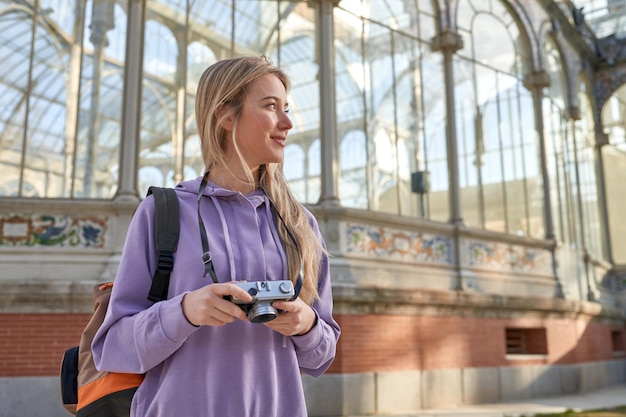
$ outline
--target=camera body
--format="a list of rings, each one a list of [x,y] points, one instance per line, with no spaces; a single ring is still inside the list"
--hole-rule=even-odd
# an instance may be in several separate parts
[[[273,301],[287,301],[292,300],[295,294],[293,283],[289,280],[279,280],[275,281],[237,282],[233,283],[243,289],[253,297],[252,301],[247,302],[232,296],[224,297],[238,306],[247,313],[249,320],[254,323],[262,323],[270,321],[276,318],[278,313],[276,309],[272,305]]]

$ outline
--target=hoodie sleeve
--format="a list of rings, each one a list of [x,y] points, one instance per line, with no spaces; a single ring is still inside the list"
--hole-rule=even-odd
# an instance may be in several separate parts
[[[100,370],[115,372],[144,373],[160,363],[177,350],[192,332],[197,329],[186,320],[183,314],[181,305],[183,294],[154,304],[147,299],[157,261],[157,253],[154,241],[154,199],[148,196],[139,206],[130,223],[116,278],[114,284],[108,309],[103,323],[96,333],[92,345],[95,365]]]
[[[332,316],[333,303],[328,256],[324,254],[322,258],[318,280],[318,289],[319,299],[312,306],[317,316],[317,322],[311,330],[304,335],[291,337],[295,347],[301,371],[306,374],[316,377],[322,375],[330,366],[335,357],[337,344],[340,334],[339,326]],[[309,212],[310,219],[322,244],[325,246],[318,224]]]

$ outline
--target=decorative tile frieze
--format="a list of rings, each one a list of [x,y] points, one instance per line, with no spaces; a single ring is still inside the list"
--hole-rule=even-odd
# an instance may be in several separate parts
[[[506,243],[468,239],[463,244],[466,250],[468,266],[473,267],[504,271],[544,274],[552,275],[552,257],[550,251],[544,249],[534,248]]]
[[[377,226],[349,223],[343,224],[345,241],[343,245],[346,254],[371,258],[393,259],[414,262],[453,265],[454,259],[453,242],[451,237],[414,231],[414,232]]]
[[[100,248],[104,247],[108,218],[103,216],[81,216],[38,214],[25,215],[17,214],[5,214],[0,216],[0,246],[25,247],[41,246],[46,247],[77,247]]]

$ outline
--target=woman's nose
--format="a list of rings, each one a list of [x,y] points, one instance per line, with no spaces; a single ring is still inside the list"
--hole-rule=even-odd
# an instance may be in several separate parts
[[[280,112],[279,125],[279,127],[283,130],[289,130],[293,127],[293,123],[290,117],[289,118],[289,114],[283,111],[284,112]]]

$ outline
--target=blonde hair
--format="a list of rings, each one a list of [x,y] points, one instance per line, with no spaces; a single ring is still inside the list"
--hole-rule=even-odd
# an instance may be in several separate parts
[[[289,79],[285,72],[275,66],[266,57],[241,57],[219,61],[208,67],[201,76],[198,84],[195,108],[197,125],[206,173],[216,166],[228,167],[225,160],[228,136],[226,131],[222,126],[222,122],[231,116],[234,120],[232,132],[233,141],[232,145],[244,168],[251,185],[256,183],[238,148],[236,139],[236,128],[242,109],[243,102],[249,85],[262,76],[269,74],[275,75],[289,92],[290,84]],[[297,242],[297,247],[292,241],[284,227],[279,227],[280,238],[287,250],[289,278],[295,283],[303,260],[303,282],[300,298],[309,305],[319,299],[317,288],[321,259],[325,251],[310,223],[305,209],[293,196],[283,175],[282,162],[262,165],[259,171],[259,185],[265,190]]]

